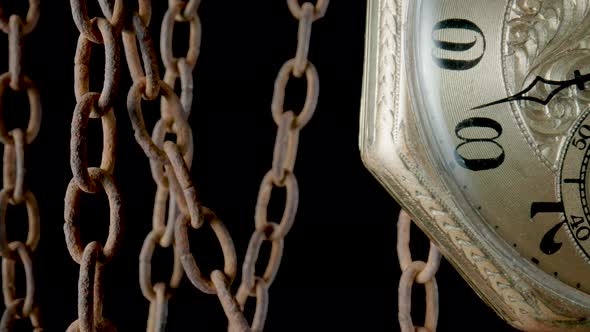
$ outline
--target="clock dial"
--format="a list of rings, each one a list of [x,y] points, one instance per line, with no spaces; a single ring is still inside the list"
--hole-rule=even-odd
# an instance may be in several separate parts
[[[575,125],[567,142],[561,167],[561,171],[559,185],[559,192],[563,206],[563,212],[570,236],[577,246],[581,254],[585,257],[587,261],[590,261],[590,210],[588,194],[589,194],[588,188],[590,177],[588,173],[590,164],[590,119],[589,114],[587,111],[582,118]]]
[[[441,171],[440,175],[457,204],[468,218],[477,218],[504,240],[513,252],[550,275],[575,288],[590,292],[590,265],[588,261],[590,250],[590,215],[586,201],[588,184],[587,168],[590,157],[590,118],[586,116],[590,98],[590,32],[590,1],[532,1],[520,0],[500,1],[478,0],[444,0],[440,1],[414,1],[409,6],[408,60],[415,62],[407,68],[411,83],[410,91],[420,133],[429,146],[430,159]]]

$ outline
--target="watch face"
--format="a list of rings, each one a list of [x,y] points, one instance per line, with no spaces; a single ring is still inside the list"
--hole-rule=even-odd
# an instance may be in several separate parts
[[[408,12],[409,34],[405,42],[408,50],[410,89],[420,134],[427,143],[431,161],[436,165],[451,195],[468,218],[475,218],[498,235],[514,253],[571,287],[590,293],[590,208],[588,204],[588,168],[590,161],[590,83],[590,1],[491,0],[442,0],[438,1],[412,1]]]

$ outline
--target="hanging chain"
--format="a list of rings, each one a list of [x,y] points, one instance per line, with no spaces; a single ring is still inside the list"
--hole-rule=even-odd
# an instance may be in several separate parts
[[[398,294],[399,298],[398,305],[399,310],[398,317],[402,332],[412,332],[416,331],[435,332],[436,330],[438,318],[438,290],[435,275],[440,265],[441,255],[435,245],[431,243],[427,262],[412,260],[410,249],[410,229],[412,222],[411,218],[403,209],[399,215],[397,232],[398,236],[397,243],[397,249],[402,275],[400,279]],[[415,282],[425,286],[426,294],[426,310],[424,327],[414,327],[411,316],[411,297],[412,287]]]
[[[287,0],[289,11],[299,23],[297,48],[295,57],[285,62],[279,72],[275,82],[271,108],[273,118],[278,128],[276,137],[271,170],[264,177],[261,184],[255,211],[255,230],[250,240],[242,270],[242,280],[237,293],[237,299],[243,311],[247,298],[253,296],[256,300],[255,312],[252,322],[252,331],[263,331],[268,308],[269,296],[268,290],[277,274],[283,254],[284,239],[293,225],[297,210],[299,198],[298,186],[294,171],[300,131],[312,118],[318,101],[319,91],[319,76],[313,64],[308,60],[312,23],[325,15],[329,2],[328,0],[318,0],[315,6],[308,1],[300,5],[297,0]],[[284,111],[285,90],[291,75],[297,78],[305,77],[307,85],[307,93],[303,108],[297,116],[293,111]],[[286,189],[286,202],[282,217],[279,223],[269,221],[267,213],[272,191],[276,187]],[[263,241],[271,242],[271,251],[269,260],[262,276],[256,276],[255,268]]]
[[[26,146],[34,141],[39,131],[41,122],[41,104],[39,92],[30,78],[22,73],[23,59],[22,55],[24,37],[35,29],[40,15],[39,0],[29,0],[29,7],[27,15],[24,20],[17,14],[10,15],[8,19],[4,16],[4,10],[0,4],[0,29],[8,35],[9,63],[9,72],[0,75],[0,141],[4,146],[3,169],[3,187],[0,193],[0,256],[2,256],[2,290],[6,308],[0,321],[0,331],[14,331],[14,324],[21,319],[29,319],[35,332],[43,331],[40,320],[38,307],[35,296],[35,282],[32,257],[40,239],[40,216],[35,196],[25,185],[25,158]],[[26,91],[29,101],[29,122],[26,129],[16,128],[8,131],[4,119],[1,115],[4,108],[4,97],[7,87],[16,92]],[[15,206],[25,204],[28,217],[28,235],[25,243],[18,241],[9,242],[6,231],[6,217],[8,205]],[[26,292],[24,298],[17,298],[16,285],[16,263],[22,264],[25,272],[25,278]]]
[[[172,293],[179,285],[184,273],[180,258],[179,250],[174,239],[174,228],[177,218],[183,219],[186,215],[178,215],[177,201],[181,206],[184,211],[186,204],[178,194],[178,190],[171,190],[170,185],[177,186],[177,179],[171,170],[167,171],[162,163],[158,160],[150,159],[150,165],[153,178],[157,185],[156,197],[154,202],[152,230],[146,238],[140,257],[140,283],[143,294],[150,302],[150,308],[147,331],[164,331],[166,325],[167,305]],[[196,64],[199,52],[201,32],[200,20],[197,12],[200,1],[193,0],[188,2],[180,1],[169,1],[169,7],[162,21],[160,51],[164,65],[166,69],[163,81],[171,88],[175,86],[176,81],[180,79],[181,95],[176,97],[180,102],[183,119],[187,120],[191,112],[193,93],[192,89],[193,81],[192,73]],[[161,282],[153,285],[151,279],[151,258],[155,246],[166,248],[173,245],[174,259],[172,277],[168,283]],[[175,22],[189,22],[190,26],[189,44],[187,56],[182,58],[174,58],[172,52],[172,41]],[[174,131],[174,123],[167,120],[164,115],[169,106],[166,98],[161,98],[162,117],[156,124],[152,133],[152,140],[159,149],[163,149],[166,133],[178,133]],[[185,147],[186,152],[183,157],[186,166],[189,170],[192,164],[193,148],[193,141],[190,126],[189,128],[178,135],[178,142]],[[136,41],[133,32],[124,32],[128,36],[124,39],[127,55],[138,59],[138,54],[135,50]],[[135,84],[145,79],[141,67],[137,66],[130,71],[135,73],[133,79]],[[140,3],[140,12],[151,12],[150,2]],[[149,25],[148,16],[144,16],[145,31]],[[166,213],[166,203],[168,203],[168,213]]]
[[[116,123],[113,106],[117,91],[120,73],[120,52],[119,39],[123,24],[123,0],[115,0],[112,9],[107,0],[99,0],[104,17],[88,18],[86,0],[71,0],[72,17],[80,33],[75,54],[75,89],[76,105],[71,124],[70,163],[73,175],[66,192],[64,214],[64,231],[68,250],[74,261],[81,265],[78,284],[78,319],[68,327],[68,332],[83,331],[115,331],[114,325],[101,316],[104,296],[102,283],[104,266],[116,255],[121,243],[123,225],[121,195],[113,175],[115,160],[116,136]],[[97,194],[105,191],[109,202],[110,216],[108,237],[104,246],[96,240],[84,245],[80,237],[80,221],[78,216],[80,208],[80,197],[82,192]],[[103,148],[100,167],[89,167],[87,159],[88,126],[90,119],[100,119],[102,124],[103,138]],[[100,93],[89,91],[90,69],[90,58],[94,45],[103,45],[105,54],[105,64],[103,88]]]
[[[191,111],[192,95],[192,73],[198,57],[201,31],[197,11],[200,1],[191,0],[187,2],[175,0],[169,0],[169,7],[162,23],[161,38],[161,54],[166,70],[164,81],[159,78],[157,58],[149,31],[151,9],[150,0],[142,0],[136,13],[132,17],[132,30],[123,33],[126,57],[134,84],[128,93],[127,106],[136,140],[149,159],[153,177],[158,186],[155,201],[152,232],[157,232],[158,244],[163,247],[173,244],[175,255],[179,258],[187,276],[195,286],[206,293],[217,294],[229,320],[245,331],[249,329],[237,303],[231,293],[230,287],[237,271],[237,260],[233,241],[222,221],[210,210],[202,206],[197,198],[197,192],[190,177],[193,151],[192,131],[187,121]],[[225,259],[223,270],[214,270],[209,278],[202,275],[191,252],[188,237],[188,225],[197,230],[206,224],[212,228],[219,240]],[[144,295],[151,302],[148,331],[161,331],[165,325],[165,306],[171,290],[177,286],[181,274],[174,272],[169,285],[158,284],[152,287],[147,270],[150,251],[145,245],[141,257],[140,281]],[[188,54],[184,57],[176,59],[172,54],[172,39],[175,22],[189,22],[190,26]],[[150,137],[144,122],[141,106],[141,99],[150,101],[160,97],[160,117]],[[181,96],[177,96],[172,87],[180,78]],[[176,142],[164,140],[167,133],[176,134]],[[166,199],[168,203],[167,221],[164,220],[166,215]]]
[[[188,278],[196,288],[206,293],[217,294],[228,318],[230,327],[242,331],[250,330],[242,311],[247,296],[257,296],[258,304],[253,329],[262,330],[267,305],[268,289],[277,271],[282,254],[283,240],[293,223],[298,199],[297,183],[293,173],[299,131],[310,119],[317,103],[318,93],[318,76],[314,67],[307,59],[310,37],[311,23],[325,14],[328,2],[320,1],[316,7],[308,3],[300,7],[296,1],[289,1],[289,7],[296,18],[300,20],[298,55],[284,65],[275,84],[275,97],[273,101],[273,116],[279,127],[272,170],[265,177],[260,193],[256,216],[257,231],[253,235],[244,266],[244,277],[238,294],[239,302],[232,296],[230,288],[237,271],[237,260],[232,239],[222,222],[213,212],[201,206],[189,174],[192,157],[192,132],[186,121],[190,113],[192,94],[192,71],[196,62],[200,37],[200,26],[196,12],[199,1],[169,1],[169,8],[164,18],[161,35],[161,55],[166,68],[165,80],[160,80],[152,41],[148,31],[151,9],[148,1],[141,1],[138,12],[133,17],[133,32],[124,32],[125,51],[134,83],[128,95],[127,105],[136,139],[150,160],[153,177],[158,185],[154,215],[154,227],[164,241],[159,245],[169,245],[172,241],[167,238],[169,224],[175,223],[175,245]],[[207,224],[214,230],[224,254],[224,270],[214,270],[208,278],[202,274],[190,249],[188,238],[188,226],[198,229]],[[284,92],[290,73],[299,78],[305,73],[308,83],[307,99],[303,111],[299,116],[283,111]],[[287,188],[288,203],[282,222],[278,224],[267,222],[266,211],[273,185]],[[188,21],[190,25],[190,44],[186,57],[178,59],[173,57],[171,48],[174,21]],[[161,96],[161,116],[150,138],[145,126],[141,109],[141,99],[151,100]],[[273,241],[271,261],[263,278],[254,277],[254,265],[263,240]],[[153,303],[163,303],[154,291],[148,291],[151,286],[145,279],[142,288],[147,298]],[[154,321],[162,317],[162,308],[150,312],[150,326],[162,326]],[[181,82],[181,95],[179,99],[171,88],[178,77]],[[177,134],[176,142],[164,141],[166,131]],[[134,34],[139,42],[145,71],[144,75]],[[168,226],[164,226],[165,205],[168,198]],[[181,212],[177,216],[173,201]],[[147,276],[144,263],[142,275]]]
[[[158,61],[149,29],[152,9],[150,0],[138,0],[137,11],[127,15],[125,25],[122,19],[123,1],[116,0],[112,9],[107,0],[98,0],[105,18],[88,18],[85,0],[71,0],[73,18],[81,34],[76,55],[76,94],[77,104],[72,123],[71,164],[74,176],[66,194],[65,231],[69,250],[75,261],[81,264],[79,284],[79,318],[69,329],[87,331],[115,329],[110,323],[102,318],[102,268],[115,254],[120,242],[121,218],[120,195],[113,178],[116,124],[112,108],[119,75],[119,59],[118,38],[122,37],[125,55],[133,82],[127,97],[127,108],[136,140],[150,161],[152,176],[157,186],[153,211],[152,230],[145,239],[140,258],[140,284],[143,294],[151,302],[147,331],[161,331],[165,330],[168,300],[179,284],[184,271],[195,287],[205,293],[217,295],[227,316],[231,330],[251,331],[243,312],[247,296],[255,296],[258,302],[252,330],[262,330],[268,304],[268,288],[276,275],[282,255],[284,238],[293,224],[298,202],[298,187],[293,171],[296,157],[299,132],[313,116],[318,99],[319,81],[317,71],[307,58],[313,21],[323,17],[329,2],[320,0],[316,6],[309,3],[300,6],[297,1],[288,1],[289,8],[299,24],[297,55],[283,65],[276,80],[272,106],[272,115],[278,127],[272,167],[263,180],[256,209],[256,230],[251,238],[243,269],[243,277],[236,299],[230,289],[237,272],[237,259],[233,241],[222,221],[209,209],[201,205],[190,176],[193,154],[193,135],[187,120],[191,112],[193,93],[193,73],[199,53],[201,29],[198,13],[199,0],[169,0],[169,6],[162,23],[160,51],[166,71],[163,80],[159,75]],[[75,222],[80,192],[96,193],[104,189],[108,195],[111,212],[110,233],[104,248],[96,241],[83,247],[79,238],[79,230]],[[191,251],[188,239],[188,228],[198,229],[209,224],[217,237],[224,256],[223,268],[214,270],[208,277],[201,272]],[[103,157],[100,168],[88,168],[86,157],[86,130],[89,118],[101,118],[104,132]],[[88,91],[88,63],[92,44],[104,44],[106,56],[104,85],[101,94]],[[166,248],[172,246],[174,253],[174,265],[170,282],[153,284],[151,280],[151,257],[156,247]],[[300,78],[305,74],[307,82],[307,98],[299,116],[283,110],[286,85],[291,75]],[[286,187],[288,201],[280,224],[267,221],[266,211],[273,187]],[[188,53],[177,59],[172,53],[173,28],[177,22],[188,22],[190,28]],[[152,101],[160,97],[160,116],[150,136],[144,122],[141,100]],[[255,276],[254,267],[263,241],[272,242],[271,260],[262,278]],[[180,96],[174,90],[176,80],[180,80]],[[176,135],[175,141],[166,140],[167,133]]]

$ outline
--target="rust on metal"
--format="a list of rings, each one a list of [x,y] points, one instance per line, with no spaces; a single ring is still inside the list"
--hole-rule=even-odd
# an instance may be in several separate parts
[[[241,283],[235,296],[231,290],[237,271],[237,256],[232,238],[220,218],[201,203],[196,185],[191,178],[194,149],[192,130],[188,123],[193,103],[193,72],[199,57],[202,27],[198,12],[200,0],[170,0],[161,25],[159,55],[155,49],[150,31],[152,8],[150,0],[137,0],[136,11],[123,15],[124,0],[98,0],[104,17],[88,18],[87,0],[70,0],[73,18],[80,33],[75,60],[75,89],[77,104],[72,118],[70,163],[73,175],[65,197],[64,228],[68,249],[73,259],[81,265],[79,284],[78,317],[67,331],[115,331],[114,325],[102,317],[102,297],[101,270],[116,254],[121,242],[123,204],[113,174],[117,139],[113,105],[116,96],[120,65],[119,41],[123,43],[124,54],[133,83],[128,91],[126,105],[136,141],[150,161],[150,169],[157,188],[153,204],[152,228],[145,238],[139,259],[140,285],[143,294],[150,303],[147,331],[165,331],[168,301],[185,273],[194,286],[204,293],[216,294],[227,317],[230,331],[263,331],[268,309],[269,288],[276,276],[282,259],[285,238],[294,224],[299,200],[299,191],[294,170],[301,130],[313,117],[319,97],[319,76],[314,66],[308,59],[312,22],[325,15],[329,0],[320,0],[314,4],[288,0],[287,5],[299,24],[296,55],[282,66],[275,81],[271,109],[271,114],[277,126],[272,166],[263,179],[259,191],[254,220],[254,230],[244,260]],[[96,193],[103,190],[108,194],[110,214],[109,234],[104,247],[97,242],[82,245],[79,232],[79,197],[82,191]],[[206,224],[213,229],[223,253],[223,268],[213,270],[208,276],[202,272],[191,250],[188,236],[189,228],[199,230]],[[88,122],[90,118],[102,118],[104,139],[100,168],[89,167],[87,159]],[[174,264],[169,281],[153,284],[151,277],[153,252],[157,246],[164,248],[171,246],[174,252]],[[101,93],[89,91],[90,70],[89,63],[93,43],[104,44],[106,57],[103,87]],[[306,99],[301,112],[284,111],[285,90],[291,76],[307,80]],[[283,216],[278,223],[267,220],[272,188],[284,187],[287,193]],[[175,24],[181,22],[189,23],[188,52],[180,57],[175,57],[172,48]],[[147,130],[141,105],[142,100],[160,101],[160,117],[151,134]],[[255,267],[264,241],[270,241],[272,248],[263,276],[257,275]],[[243,313],[247,297],[256,297],[256,309],[251,328]],[[4,176],[16,187],[18,174],[9,169]],[[0,126],[0,141],[12,142],[7,132]],[[11,150],[4,157],[13,165],[18,157]],[[158,60],[164,64],[165,75],[160,79]],[[165,139],[168,133],[177,135],[174,141]],[[4,239],[0,237],[0,248],[6,247]],[[180,80],[180,94],[174,91]]]
[[[410,250],[410,229],[412,222],[411,218],[403,209],[399,216],[397,226],[397,248],[398,258],[402,272],[399,284],[398,295],[398,318],[402,332],[409,332],[418,330],[432,332],[436,331],[438,316],[438,290],[435,275],[438,270],[441,259],[441,254],[433,243],[430,244],[430,249],[427,263],[420,261],[413,261]],[[418,327],[414,326],[411,315],[411,301],[412,287],[414,283],[424,284],[426,292],[426,305],[425,322],[423,327]]]
[[[0,191],[0,247],[2,283],[2,291],[5,309],[0,322],[0,332],[13,332],[16,321],[26,319],[30,320],[33,330],[37,332],[43,331],[39,316],[39,310],[35,295],[35,276],[33,256],[40,240],[40,217],[36,197],[26,186],[26,178],[25,159],[27,146],[35,140],[39,132],[41,124],[41,107],[40,94],[32,80],[23,73],[23,51],[25,36],[32,32],[38,21],[40,13],[39,0],[29,0],[29,8],[25,19],[13,14],[6,18],[4,8],[0,4],[0,29],[8,35],[8,71],[0,76],[0,142],[4,145],[3,162],[3,187]],[[7,87],[16,92],[25,90],[29,100],[29,120],[27,128],[17,128],[7,131],[4,119],[4,97]],[[8,206],[26,205],[28,224],[28,232],[25,242],[11,239],[6,227]],[[26,289],[24,297],[17,297],[16,269],[17,263],[21,264],[24,270],[25,285]]]
[[[104,292],[102,282],[104,266],[112,260],[121,246],[123,227],[123,205],[120,191],[113,174],[114,173],[117,137],[113,104],[117,96],[121,62],[119,45],[124,21],[124,0],[111,1],[99,0],[99,4],[104,17],[88,18],[87,0],[71,0],[72,17],[80,33],[76,49],[74,70],[76,105],[72,116],[70,146],[70,164],[73,176],[66,191],[64,213],[64,234],[69,253],[74,261],[81,265],[78,283],[78,319],[71,323],[67,332],[116,331],[115,326],[102,316]],[[79,220],[80,198],[82,191],[93,194],[105,192],[108,198],[109,212],[109,231],[104,247],[97,240],[83,245],[80,235],[80,224],[85,221]],[[88,125],[91,118],[100,118],[102,123],[103,148],[100,167],[89,167],[87,157]],[[102,92],[90,92],[90,58],[94,43],[103,45],[105,50],[105,65]]]

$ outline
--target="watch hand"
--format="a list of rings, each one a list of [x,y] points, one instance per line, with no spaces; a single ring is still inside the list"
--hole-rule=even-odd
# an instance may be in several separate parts
[[[546,106],[558,93],[565,89],[575,85],[580,91],[585,90],[585,83],[590,81],[590,73],[588,74],[582,75],[579,70],[574,70],[574,79],[562,81],[549,80],[542,77],[538,76],[522,91],[512,96],[489,103],[472,108],[472,110],[476,110],[503,103],[522,100],[532,101]],[[537,97],[524,96],[536,86],[538,82],[548,85],[558,86],[544,99],[536,98]]]

